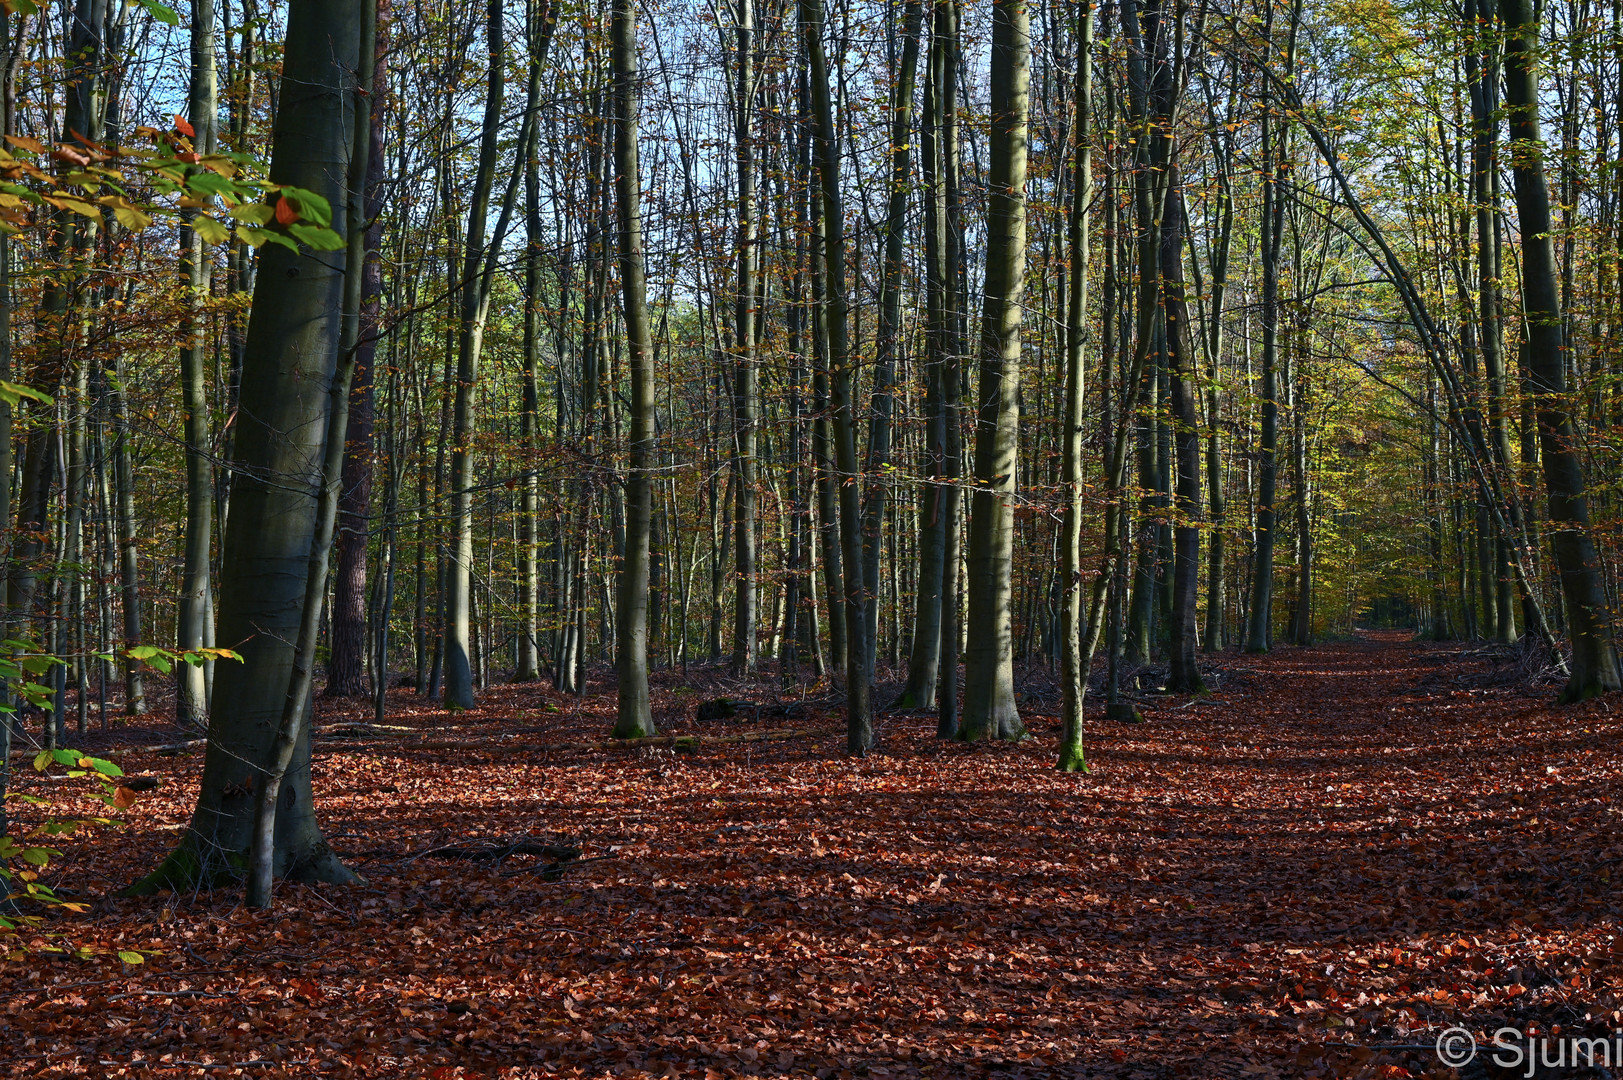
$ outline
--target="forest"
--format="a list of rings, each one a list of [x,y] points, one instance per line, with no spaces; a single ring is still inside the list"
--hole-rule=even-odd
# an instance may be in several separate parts
[[[1623,1072],[1623,941],[1612,875],[1623,858],[1623,687],[1614,622],[1623,567],[1623,396],[1623,7],[1584,0],[1102,0],[0,0],[0,713],[0,1076],[1609,1077]]]

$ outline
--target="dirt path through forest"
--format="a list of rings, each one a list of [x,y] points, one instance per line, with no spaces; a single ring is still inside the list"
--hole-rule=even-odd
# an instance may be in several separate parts
[[[837,713],[813,713],[814,738],[697,750],[523,755],[499,750],[494,733],[522,723],[527,743],[601,738],[612,701],[577,703],[540,688],[494,688],[456,732],[488,750],[411,751],[400,737],[324,740],[315,785],[334,844],[369,880],[355,889],[284,886],[272,914],[243,911],[235,894],[141,902],[101,898],[161,855],[188,814],[200,758],[126,754],[125,769],[165,774],[165,787],[130,811],[130,829],[69,839],[58,883],[95,903],[92,914],[52,924],[71,938],[160,951],[138,969],[37,958],[6,962],[0,996],[11,1030],[0,1060],[11,1076],[232,1075],[231,1064],[254,1076],[809,1076],[1192,1077],[1418,1075],[1436,1059],[1417,1049],[1455,1021],[1489,1032],[1505,1024],[1608,1030],[1619,1025],[1616,874],[1623,873],[1618,700],[1560,710],[1514,689],[1483,687],[1489,669],[1461,650],[1386,634],[1260,658],[1224,654],[1214,696],[1147,703],[1147,724],[1090,728],[1091,775],[1054,774],[1055,718],[1031,713],[1032,739],[1014,748],[941,745],[924,718],[888,718],[879,753],[861,762],[844,757]],[[594,862],[547,881],[522,857],[495,865],[415,855],[440,843],[522,835],[573,839]],[[746,732],[782,721],[695,725],[696,683],[660,691],[664,730]],[[391,721],[443,734],[444,717],[403,692]],[[86,813],[54,783],[24,786]]]

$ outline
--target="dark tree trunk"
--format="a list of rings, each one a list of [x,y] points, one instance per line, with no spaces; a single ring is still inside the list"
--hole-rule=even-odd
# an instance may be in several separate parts
[[[239,415],[235,459],[238,472],[222,562],[219,637],[235,645],[244,661],[220,666],[199,795],[190,826],[174,852],[132,891],[204,887],[237,877],[249,854],[258,792],[271,772],[302,619],[323,463],[325,435],[341,330],[343,265],[326,254],[266,245],[256,287],[244,358],[242,400],[259,405]],[[344,206],[354,103],[360,98],[352,76],[359,53],[364,0],[291,0],[280,108],[277,115],[271,179],[315,191],[336,208]],[[324,841],[314,813],[308,723],[304,724],[280,789],[275,822],[273,872],[284,878],[341,882],[355,880]],[[334,212],[332,225],[342,235],[347,229],[346,214]]]
[[[371,142],[366,183],[366,216],[369,223],[362,272],[361,325],[356,350],[339,505],[336,567],[326,694],[335,697],[358,697],[368,693],[365,666],[367,617],[366,591],[372,485],[375,401],[375,356],[380,324],[382,222],[379,217],[384,176],[383,123],[387,94],[386,10],[391,0],[377,0],[379,33],[371,96]]]
[[[1562,696],[1567,702],[1592,697],[1622,686],[1595,544],[1591,533],[1584,477],[1576,443],[1576,432],[1566,405],[1565,341],[1538,111],[1538,23],[1530,0],[1499,0],[1499,18],[1506,37],[1504,76],[1514,184],[1522,246],[1521,280],[1526,324],[1528,379],[1534,399],[1549,510],[1550,538],[1560,576],[1572,653],[1571,674]]]

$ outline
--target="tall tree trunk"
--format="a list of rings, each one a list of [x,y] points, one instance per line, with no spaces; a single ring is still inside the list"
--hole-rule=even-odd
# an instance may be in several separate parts
[[[737,294],[735,298],[734,346],[737,360],[734,375],[735,473],[734,553],[736,579],[732,668],[739,675],[751,672],[755,667],[758,606],[756,525],[757,521],[757,442],[760,407],[757,382],[757,278],[759,265],[754,122],[754,99],[756,90],[754,0],[737,0],[736,43],[738,58],[735,123],[738,194],[737,257]]]
[[[16,134],[16,73],[24,52],[23,43],[29,17],[4,11],[0,15],[0,137]],[[0,233],[0,380],[11,381],[13,376],[12,331],[14,297],[12,293],[12,248],[9,234]],[[0,399],[0,529],[9,528],[11,507],[13,408],[9,400]],[[9,764],[12,729],[10,716],[0,716],[0,837],[5,837],[8,825]],[[0,701],[10,704],[9,688],[0,685]]]
[[[540,434],[539,396],[542,338],[540,318],[544,240],[540,178],[541,144],[535,139],[523,163],[525,188],[526,248],[524,263],[524,327],[520,430],[524,467],[521,491],[519,571],[520,619],[515,682],[540,678],[539,620],[540,598],[539,544],[539,508],[540,492],[537,456]],[[550,30],[542,29],[556,17],[549,0],[527,0],[527,38],[531,55],[529,71],[531,93],[539,95],[540,64],[536,52],[539,42],[550,36]]]
[[[619,263],[623,295],[623,315],[630,373],[630,459],[625,488],[626,537],[617,597],[618,713],[613,733],[618,739],[654,735],[648,688],[648,608],[652,490],[649,472],[654,451],[654,384],[640,211],[640,179],[638,165],[638,118],[636,16],[635,0],[614,0],[611,15],[611,57],[613,76],[614,142]]]
[[[845,614],[845,571],[839,532],[838,501],[839,485],[832,446],[827,321],[824,311],[827,299],[826,266],[822,251],[826,242],[820,193],[813,183],[810,196],[811,208],[809,229],[811,301],[812,305],[813,399],[812,454],[815,476],[818,542],[822,555],[831,652],[842,661],[847,649]]]
[[[952,42],[948,2],[932,0],[932,23],[920,140],[925,199],[926,347],[926,374],[924,470],[933,482],[924,488],[918,533],[913,629],[907,681],[898,705],[908,708],[929,708],[936,704],[942,652],[942,603],[947,529],[945,451],[947,418],[945,373],[951,337],[952,272],[948,261],[946,159],[947,118],[954,108],[949,88]]]
[[[282,771],[269,856],[273,873],[292,880],[354,881],[323,838],[313,811],[308,723],[299,724],[291,747],[279,746],[301,631],[305,631],[306,595],[326,458],[327,435],[343,320],[343,267],[326,255],[266,245],[256,286],[244,357],[243,398],[258,405],[238,416],[235,460],[238,472],[222,562],[219,634],[241,652],[244,662],[223,665],[218,673],[200,792],[188,831],[166,860],[131,891],[183,890],[235,878],[252,847],[257,805],[273,775]],[[346,206],[344,164],[353,155],[353,106],[365,97],[354,83],[368,0],[292,0],[289,6],[284,75],[274,141],[271,180],[315,191],[337,209]],[[348,214],[334,212],[334,230],[347,236]],[[307,693],[298,710],[310,707]]]
[[[366,589],[374,458],[375,356],[381,326],[382,256],[381,196],[384,179],[383,136],[388,79],[388,33],[390,0],[377,0],[375,55],[371,96],[370,146],[365,184],[365,219],[367,223],[360,287],[361,319],[354,363],[340,494],[336,566],[326,695],[337,697],[360,697],[367,693],[365,664],[367,617]],[[385,678],[383,668],[377,669],[376,678]]]
[[[1244,646],[1246,652],[1267,652],[1271,647],[1273,568],[1277,527],[1278,386],[1279,268],[1283,229],[1283,182],[1285,171],[1287,133],[1273,116],[1267,100],[1263,102],[1261,124],[1261,195],[1259,252],[1261,269],[1261,412],[1259,441],[1258,487],[1250,613]],[[1293,14],[1286,64],[1287,76],[1294,66],[1295,18]],[[1272,17],[1270,8],[1267,34],[1272,35]]]
[[[986,259],[980,354],[979,396],[968,561],[968,620],[975,629],[966,652],[964,712],[959,739],[1017,739],[1025,732],[1014,699],[1012,600],[1013,505],[1017,468],[1022,315],[1026,257],[1026,179],[1030,60],[1029,13],[1024,0],[993,0],[991,48],[991,121]]]
[[[474,555],[472,498],[475,435],[474,394],[482,348],[488,295],[483,286],[487,223],[496,173],[506,76],[503,6],[501,0],[487,0],[486,34],[489,59],[485,108],[480,134],[480,147],[468,213],[461,272],[456,291],[458,306],[457,357],[451,457],[451,547],[447,570],[447,615],[443,699],[447,709],[472,709],[475,705],[470,633],[472,574]],[[492,250],[500,244],[500,230],[489,239]]]
[[[1538,110],[1538,23],[1530,0],[1499,0],[1498,17],[1505,36],[1504,79],[1515,195],[1522,246],[1522,296],[1525,315],[1530,389],[1534,397],[1549,510],[1550,538],[1560,576],[1572,653],[1571,674],[1562,696],[1565,701],[1580,700],[1623,687],[1601,579],[1598,555],[1591,533],[1582,465],[1576,447],[1576,433],[1566,404],[1565,347]]]
[[[1084,350],[1088,294],[1089,206],[1092,195],[1092,58],[1094,17],[1090,4],[1081,9],[1078,20],[1073,133],[1076,147],[1071,172],[1071,198],[1067,222],[1070,274],[1065,330],[1064,418],[1061,439],[1063,497],[1060,552],[1062,717],[1057,766],[1062,771],[1086,770],[1083,730],[1083,705],[1088,674],[1083,665],[1092,655],[1084,636],[1084,594],[1082,570],[1082,488],[1084,443]]]
[[[879,293],[879,311],[866,468],[870,481],[864,501],[864,590],[868,603],[868,624],[865,633],[869,679],[873,677],[878,637],[879,583],[881,534],[887,503],[897,362],[901,352],[902,324],[902,279],[906,222],[912,178],[913,103],[920,39],[922,0],[904,0],[901,58],[891,86],[890,176]]]
[[[1174,531],[1173,616],[1170,628],[1168,689],[1184,692],[1203,692],[1205,688],[1197,662],[1197,606],[1198,600],[1201,504],[1201,458],[1197,370],[1186,294],[1182,252],[1187,221],[1184,199],[1176,166],[1169,168],[1163,225],[1161,268],[1163,284],[1176,480],[1175,492],[1177,516]]]
[[[945,269],[943,321],[946,335],[941,375],[943,428],[942,473],[945,479],[942,502],[943,539],[940,642],[941,664],[938,692],[938,738],[956,738],[959,724],[960,593],[962,476],[963,470],[961,409],[966,312],[962,214],[960,192],[961,149],[958,104],[958,73],[962,8],[959,0],[937,0],[935,33],[944,39],[940,98],[941,120],[941,162],[945,220],[943,261]]]
[[[822,0],[798,0],[801,28],[808,59],[808,85],[814,119],[813,145],[821,207],[824,299],[820,313],[828,355],[829,391],[834,466],[838,476],[839,528],[843,561],[843,599],[846,644],[845,657],[848,751],[861,757],[873,747],[871,691],[867,676],[866,618],[863,585],[860,489],[856,447],[848,302],[845,279],[846,248],[840,182],[840,157],[824,43],[824,6]]]
[[[181,595],[177,613],[177,643],[182,650],[200,649],[205,643],[205,627],[209,616],[212,515],[214,499],[203,312],[209,291],[211,261],[202,239],[189,225],[181,229],[182,275],[188,306],[183,318],[180,360],[186,440],[187,504]],[[191,70],[188,119],[193,129],[192,144],[197,154],[216,153],[218,98],[214,40],[215,13],[213,0],[191,0]],[[177,671],[176,721],[183,726],[205,726],[207,719],[205,673],[202,665],[184,664]],[[188,224],[194,212],[187,211]]]
[[[1220,652],[1227,643],[1227,595],[1228,581],[1226,508],[1221,433],[1221,361],[1225,345],[1224,322],[1234,221],[1233,174],[1235,156],[1231,131],[1213,132],[1212,145],[1218,185],[1217,235],[1210,251],[1210,293],[1205,312],[1206,326],[1201,342],[1206,351],[1207,391],[1207,432],[1206,441],[1207,485],[1211,522],[1208,556],[1205,651]],[[1238,86],[1230,86],[1228,115],[1233,116]]]

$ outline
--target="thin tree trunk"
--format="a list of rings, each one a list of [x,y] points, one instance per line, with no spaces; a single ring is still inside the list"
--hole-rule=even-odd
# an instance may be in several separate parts
[[[753,122],[756,81],[754,58],[754,0],[737,0],[736,42],[738,66],[735,106],[736,160],[738,190],[737,269],[734,342],[736,364],[734,376],[735,476],[734,551],[736,584],[735,589],[733,671],[741,675],[753,671],[755,665],[758,607],[756,527],[757,521],[757,440],[760,408],[756,367],[758,246],[757,237],[756,175]]]
[[[617,615],[618,716],[612,735],[619,739],[654,735],[648,688],[648,605],[652,490],[649,472],[654,451],[654,385],[640,209],[641,191],[638,164],[638,117],[636,15],[635,0],[614,0],[611,15],[611,52],[613,75],[614,143],[619,262],[623,296],[623,315],[630,373],[630,459],[625,488],[626,538],[620,569]]]
[[[1283,228],[1283,183],[1287,169],[1285,147],[1287,133],[1282,122],[1275,120],[1266,98],[1262,108],[1262,194],[1259,227],[1260,234],[1262,354],[1261,359],[1261,400],[1257,506],[1250,613],[1245,642],[1245,652],[1267,652],[1271,647],[1273,568],[1277,523],[1278,386],[1279,266]],[[1286,59],[1287,73],[1294,68],[1295,38],[1297,4],[1293,9]],[[1267,34],[1272,32],[1271,10]]]
[[[904,0],[901,58],[892,84],[889,197],[883,229],[884,239],[866,471],[870,480],[864,502],[863,550],[864,594],[868,602],[868,624],[865,630],[867,676],[872,679],[877,651],[881,532],[887,503],[897,362],[901,352],[902,320],[901,315],[905,233],[912,176],[913,99],[918,61],[922,0]]]
[[[212,263],[201,237],[189,225],[193,213],[187,212],[188,224],[181,229],[182,279],[187,292],[187,309],[183,319],[180,364],[185,420],[187,492],[187,509],[181,595],[177,613],[177,643],[183,651],[204,647],[209,614],[212,514],[215,495],[212,468],[203,314],[209,291]],[[197,154],[215,154],[217,147],[217,86],[214,39],[215,15],[213,0],[191,0],[191,75],[187,117],[193,129],[192,144]],[[207,691],[204,668],[199,664],[182,664],[177,671],[176,722],[184,727],[203,727],[207,721]]]
[[[814,160],[820,184],[825,298],[820,311],[828,351],[829,395],[834,463],[838,476],[839,525],[844,571],[845,661],[848,751],[861,757],[873,747],[870,687],[867,677],[866,616],[863,589],[860,489],[856,450],[848,303],[845,284],[846,250],[840,182],[840,158],[823,37],[824,7],[822,0],[799,0],[801,28],[808,58],[808,84],[814,118]]]
[[[1082,571],[1082,484],[1084,440],[1084,351],[1088,294],[1089,222],[1088,214],[1092,191],[1092,60],[1094,17],[1091,6],[1082,9],[1078,19],[1073,136],[1076,146],[1071,172],[1071,199],[1067,222],[1070,274],[1065,330],[1064,420],[1061,436],[1063,506],[1060,563],[1061,612],[1060,622],[1062,711],[1057,767],[1063,771],[1086,770],[1083,728],[1083,705],[1088,674],[1083,665],[1092,655],[1084,639],[1084,595]]]
[[[382,279],[382,246],[381,199],[384,176],[383,136],[388,78],[388,33],[390,0],[377,0],[377,43],[371,94],[370,146],[365,184],[365,234],[361,286],[361,322],[356,346],[340,495],[335,579],[326,695],[337,697],[359,697],[366,694],[366,587],[374,458],[375,356],[380,327]],[[375,677],[385,677],[381,668]]]

